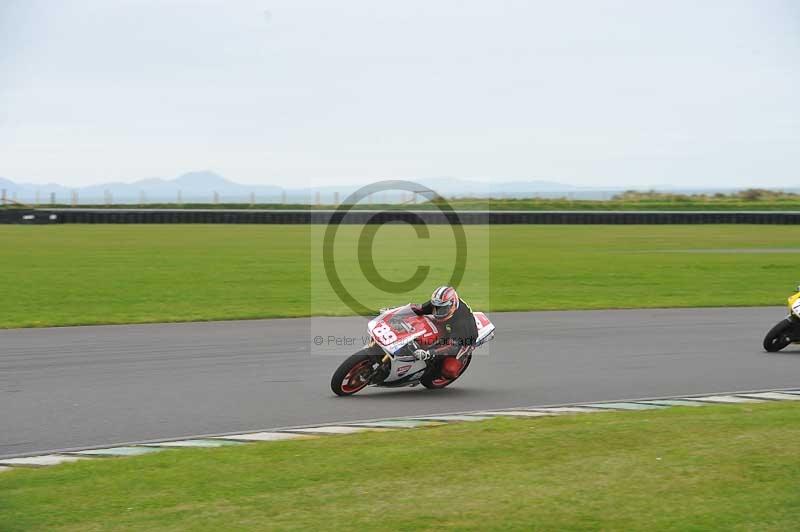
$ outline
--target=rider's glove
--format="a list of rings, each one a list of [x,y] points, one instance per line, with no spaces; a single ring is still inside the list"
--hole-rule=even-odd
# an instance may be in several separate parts
[[[424,361],[430,360],[433,356],[434,355],[430,353],[430,351],[422,349],[418,349],[414,351],[414,355],[417,360]]]

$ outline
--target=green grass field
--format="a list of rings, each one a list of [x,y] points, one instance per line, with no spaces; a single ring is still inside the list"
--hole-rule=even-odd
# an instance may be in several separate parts
[[[0,529],[5,531],[42,530],[71,531],[104,530],[466,530],[796,530],[800,500],[797,443],[800,439],[800,405],[781,403],[688,408],[630,413],[609,413],[530,419],[504,419],[416,430],[376,433],[203,450],[174,450],[137,458],[103,459],[37,470],[0,472]]]
[[[64,225],[60,226],[0,226],[0,328],[14,327],[230,319],[351,314],[329,287],[320,256],[322,226],[230,225]],[[800,226],[559,226],[465,226],[469,244],[466,274],[458,289],[474,308],[489,311],[653,307],[781,305],[799,279]],[[419,240],[409,225],[382,226],[375,237],[376,270],[395,281],[409,277],[420,262],[433,265],[427,281],[411,293],[390,295],[371,287],[356,261],[359,226],[342,226],[336,249],[337,267],[347,288],[363,301],[379,306],[425,299],[433,287],[448,280],[454,257],[452,232],[447,226],[431,226],[430,239]]]

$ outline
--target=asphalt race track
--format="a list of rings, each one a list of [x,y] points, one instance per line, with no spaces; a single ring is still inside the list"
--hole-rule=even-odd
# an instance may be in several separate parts
[[[359,346],[366,320],[359,318],[331,318],[8,330],[0,331],[0,457],[60,449],[341,421],[521,406],[789,387],[800,385],[800,347],[791,346],[783,352],[769,355],[760,349],[764,333],[785,314],[783,308],[735,308],[513,313],[490,314],[498,328],[496,340],[478,351],[468,374],[447,390],[428,391],[423,388],[369,389],[352,398],[335,398],[329,388],[329,379],[336,366],[358,347],[328,345],[328,335],[348,336]],[[315,335],[323,338],[322,346],[314,346]]]

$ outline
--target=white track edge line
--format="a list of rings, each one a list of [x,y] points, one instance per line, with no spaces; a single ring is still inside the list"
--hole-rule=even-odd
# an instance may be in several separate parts
[[[135,446],[193,439],[216,438],[262,432],[288,432],[295,429],[359,424],[395,420],[423,420],[428,416],[468,415],[478,412],[500,412],[514,410],[525,410],[560,407],[586,406],[590,404],[625,403],[635,403],[641,401],[666,400],[673,399],[690,399],[713,395],[733,395],[769,392],[779,392],[789,390],[800,390],[800,385],[793,387],[747,390],[727,392],[710,392],[698,394],[662,396],[596,401],[517,406],[500,408],[413,415],[361,420],[331,422],[279,427],[275,428],[247,429],[221,433],[216,433],[124,442],[92,446],[64,448],[52,450],[40,451],[35,454],[23,453],[1,456],[0,461],[7,459],[69,453],[87,450],[106,449],[116,447]],[[735,404],[705,402],[709,406]],[[765,400],[763,402],[782,402],[780,399]],[[605,411],[613,411],[611,408]]]

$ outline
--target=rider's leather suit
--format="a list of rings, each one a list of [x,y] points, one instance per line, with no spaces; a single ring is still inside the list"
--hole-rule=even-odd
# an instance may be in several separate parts
[[[478,332],[476,323],[470,307],[464,301],[459,298],[459,307],[450,319],[444,322],[433,320],[436,326],[442,333],[438,342],[430,348],[430,352],[437,357],[455,355],[461,350],[473,347],[478,337]],[[430,300],[420,305],[411,305],[412,310],[418,315],[432,315],[433,309]]]

